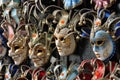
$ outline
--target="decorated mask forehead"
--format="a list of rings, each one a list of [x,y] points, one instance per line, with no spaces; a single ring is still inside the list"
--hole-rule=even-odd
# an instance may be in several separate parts
[[[61,28],[56,28],[55,31],[55,33],[63,34],[64,35],[69,34],[67,33],[71,30],[67,28],[59,29]]]
[[[114,50],[114,47],[115,49],[114,44],[114,43],[110,35],[103,30],[100,30],[96,32],[95,32],[93,37],[93,34],[90,38],[90,40],[92,47],[93,51],[97,58],[103,61],[107,59],[110,59],[112,55],[113,57],[114,53],[113,54]]]
[[[98,41],[99,40],[105,40],[103,41],[107,40],[105,41],[109,40],[112,40],[111,36],[107,33],[105,32],[107,31],[101,30],[95,32],[93,32],[95,33],[91,35],[90,38],[92,40]]]
[[[75,38],[73,33],[70,29],[66,28],[64,28],[60,30],[57,31],[57,27],[54,33],[55,41],[55,43],[57,48],[60,56],[67,56],[73,53],[76,47],[76,43]]]
[[[74,32],[67,28],[63,28],[63,29],[56,28],[55,33],[54,31],[54,35],[56,38],[63,37],[64,38],[72,36],[73,37],[74,37],[73,34]]]

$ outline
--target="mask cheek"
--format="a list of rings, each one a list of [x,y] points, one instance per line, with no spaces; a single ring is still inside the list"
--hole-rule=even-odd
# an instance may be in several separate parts
[[[65,45],[63,46],[70,47],[70,42],[71,42],[70,38],[66,38],[64,44]]]
[[[106,52],[106,53],[103,54],[103,57],[106,58],[110,55]]]
[[[27,55],[26,49],[25,49],[21,50],[22,51],[18,54],[20,55],[18,62],[21,63],[26,59]]]
[[[100,59],[103,60],[104,60],[109,57],[109,53],[108,53],[106,48],[103,49],[103,48],[99,51],[100,55]]]

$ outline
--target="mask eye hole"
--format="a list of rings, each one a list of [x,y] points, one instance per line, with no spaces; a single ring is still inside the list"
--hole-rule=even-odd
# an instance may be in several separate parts
[[[103,45],[104,41],[100,40],[102,41],[97,41],[97,45],[99,46]]]
[[[94,42],[90,42],[92,46],[93,44],[94,46]]]
[[[39,53],[40,53],[43,51],[41,50],[36,51]]]
[[[65,39],[62,37],[61,36],[60,41],[63,41]]]
[[[14,49],[16,50],[20,48],[19,46],[15,46]]]

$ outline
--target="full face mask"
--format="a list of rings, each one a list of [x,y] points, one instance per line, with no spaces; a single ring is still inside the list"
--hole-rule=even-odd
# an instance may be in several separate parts
[[[48,61],[50,57],[50,53],[46,46],[44,46],[46,45],[40,42],[38,42],[32,46],[31,47],[31,43],[29,43],[30,48],[29,52],[29,56],[30,58],[33,62],[35,67],[37,67],[44,66]],[[40,38],[39,41],[41,40]]]
[[[111,58],[114,54],[114,52],[113,54],[115,46],[113,41],[110,35],[103,30],[98,30],[100,31],[95,32],[94,36],[91,36],[90,40],[94,54],[97,56],[95,57],[103,61],[107,59],[107,58]]]
[[[26,59],[28,55],[28,51],[27,42],[26,43],[27,40],[24,36],[18,33],[17,36],[16,34],[12,41],[8,43],[8,44],[10,48],[9,52],[9,56],[13,58],[11,59],[13,59],[15,64],[18,65],[19,65]]]
[[[120,21],[120,17],[118,17],[113,13],[111,14],[108,15],[108,16],[104,18],[101,18],[99,15],[99,17],[95,19],[94,24],[92,28],[90,36],[90,40],[94,54],[97,56],[95,57],[105,62],[109,61],[114,55],[115,53],[116,48],[115,45],[115,41],[119,38],[119,34],[120,28],[119,29]],[[106,18],[107,18],[107,20],[103,22],[101,21],[105,19]],[[100,11],[101,13],[105,11],[103,10]]]
[[[76,48],[76,44],[75,37],[73,33],[74,32],[69,31],[71,30],[67,28],[61,28],[63,29],[56,28],[55,33],[54,31],[55,43],[60,56],[67,56],[72,54],[72,52],[73,54]]]
[[[33,25],[29,27],[30,38],[29,45],[29,49],[30,47],[29,52],[29,57],[32,61],[35,67],[40,67],[45,66],[45,64],[49,61],[51,52],[50,47],[50,40],[48,40],[48,33],[46,32],[38,33],[38,31],[35,25],[33,28]]]
[[[7,44],[9,47],[10,48],[9,53],[8,55],[13,59],[15,64],[18,65],[22,64],[28,57],[28,43],[27,43],[29,39],[28,38],[28,34],[25,28],[25,26],[26,25],[22,24],[21,25],[16,28],[18,29],[13,30],[15,29],[11,26],[9,24],[7,28],[8,32],[8,43]]]

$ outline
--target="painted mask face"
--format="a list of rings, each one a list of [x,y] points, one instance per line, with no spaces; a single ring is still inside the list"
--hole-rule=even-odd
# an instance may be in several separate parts
[[[97,32],[93,35],[95,36],[91,36],[90,39],[91,44],[93,49],[93,51],[97,58],[103,61],[107,59],[108,58],[110,58],[114,50],[114,44],[110,35],[104,31],[102,30],[98,30],[100,31],[95,31]]]
[[[41,33],[39,36],[37,32],[38,31],[34,32],[30,31],[32,32],[31,35],[30,41],[29,44],[29,49],[30,47],[29,52],[29,57],[32,61],[35,67],[40,67],[45,66],[45,64],[49,61],[50,55],[50,48],[48,47],[49,45],[49,43],[47,39],[47,34],[45,33]]]
[[[38,67],[43,66],[48,62],[50,55],[49,49],[48,51],[44,44],[40,43],[38,43],[36,44],[32,47],[31,47],[29,51],[29,55],[30,59],[33,61],[35,67]]]
[[[76,46],[76,42],[75,39],[74,34],[71,34],[70,29],[66,28],[60,29],[62,30],[57,30],[57,27],[54,33],[55,39],[55,43],[60,56],[67,56],[71,54],[75,51]]]
[[[23,61],[27,58],[28,54],[28,47],[26,41],[27,41],[25,37],[22,35],[15,35],[12,41],[8,43],[8,45],[10,48],[9,52],[9,56],[13,58],[11,59],[13,59],[15,64],[18,65],[19,65],[23,62],[25,62]]]
[[[7,48],[2,45],[2,40],[0,38],[0,58],[3,58],[5,55],[7,51]]]

